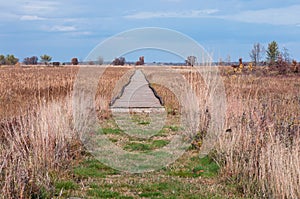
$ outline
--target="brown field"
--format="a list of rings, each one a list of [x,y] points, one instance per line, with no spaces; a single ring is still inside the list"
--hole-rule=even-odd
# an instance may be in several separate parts
[[[212,156],[221,167],[217,183],[231,183],[235,185],[235,192],[239,197],[274,198],[300,198],[300,75],[291,73],[285,75],[269,74],[267,69],[258,69],[254,71],[235,74],[230,67],[220,67],[220,72],[225,88],[227,105],[225,127],[219,137]],[[53,182],[57,181],[61,176],[70,176],[64,172],[80,162],[85,154],[75,131],[72,127],[72,95],[73,87],[79,68],[75,67],[49,68],[45,67],[14,68],[6,67],[0,69],[0,143],[0,198],[24,198],[40,196],[42,188],[45,192],[53,192]],[[100,79],[95,100],[99,119],[104,123],[112,119],[109,109],[109,103],[119,92],[134,71],[135,67],[109,67]],[[208,127],[210,119],[210,105],[205,101],[209,88],[195,69],[183,67],[169,67],[183,75],[201,101],[200,106],[201,111],[200,133],[202,138]],[[180,116],[180,104],[175,95],[163,85],[152,84],[154,88],[164,101],[172,122],[172,116]],[[202,139],[198,138],[193,144],[196,148],[201,150]],[[127,190],[122,194],[135,197],[134,193]],[[151,72],[159,70],[155,67],[146,69]],[[226,197],[231,198],[230,194],[226,193]]]

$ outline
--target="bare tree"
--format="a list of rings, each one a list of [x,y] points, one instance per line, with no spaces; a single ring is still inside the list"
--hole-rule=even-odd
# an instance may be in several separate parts
[[[265,52],[265,50],[263,46],[259,43],[255,43],[253,46],[253,48],[249,54],[251,59],[252,60],[254,65],[256,66],[260,61],[262,57]]]
[[[219,63],[218,64],[219,66],[223,66],[224,64],[224,62],[221,56],[219,59]]]
[[[23,63],[27,65],[37,65],[38,61],[38,57],[36,56],[31,56],[33,57],[28,57],[24,58],[24,59]]]
[[[283,60],[289,64],[290,64],[291,60],[289,50],[285,47],[283,47],[283,51],[281,53]]]
[[[229,54],[227,57],[227,65],[230,65],[231,63],[231,56]]]
[[[197,58],[194,56],[188,56],[186,62],[187,66],[194,66],[196,64]]]
[[[99,56],[98,59],[98,63],[99,65],[103,65],[104,64],[104,60],[102,56]]]

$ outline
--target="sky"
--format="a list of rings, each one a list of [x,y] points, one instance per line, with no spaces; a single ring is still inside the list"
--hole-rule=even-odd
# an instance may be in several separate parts
[[[151,27],[167,28],[184,34],[198,42],[210,53],[214,61],[223,60],[237,61],[240,57],[244,60],[250,60],[249,53],[255,43],[260,42],[266,49],[269,42],[275,40],[279,45],[280,50],[287,48],[292,58],[300,61],[300,0],[294,0],[262,0],[158,0],[145,1],[139,0],[100,0],[96,1],[84,0],[12,0],[8,1],[0,0],[1,5],[0,20],[0,54],[13,54],[22,61],[25,57],[36,56],[47,54],[53,57],[53,61],[70,61],[74,56],[83,61],[88,56],[89,52],[101,42],[121,32],[136,28]],[[145,56],[145,61],[153,62],[178,60],[172,56],[165,56],[151,52],[151,58]],[[128,59],[135,56],[130,55]]]

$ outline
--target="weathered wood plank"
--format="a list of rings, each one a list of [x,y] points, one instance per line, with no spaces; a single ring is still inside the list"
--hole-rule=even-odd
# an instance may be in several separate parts
[[[149,85],[149,82],[147,81],[145,76],[141,70],[136,70],[133,76],[131,77],[130,82],[123,90],[123,92],[121,96],[113,102],[111,108],[160,108],[164,107],[161,104],[159,99],[157,98],[152,90]]]

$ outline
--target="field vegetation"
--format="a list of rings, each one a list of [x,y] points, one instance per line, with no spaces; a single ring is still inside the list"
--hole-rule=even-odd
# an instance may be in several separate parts
[[[189,150],[174,163],[154,172],[141,174],[128,174],[109,168],[93,158],[83,146],[74,127],[72,112],[72,97],[73,87],[79,68],[75,66],[58,68],[42,67],[25,67],[20,68],[6,67],[0,69],[0,198],[65,198],[73,196],[83,198],[300,198],[300,77],[298,73],[269,71],[267,67],[256,67],[251,71],[234,72],[231,67],[218,67],[225,87],[227,107],[225,129],[221,132],[213,151],[205,157],[199,158],[199,152],[210,121],[210,109],[204,101],[200,104],[202,112],[199,131]],[[109,109],[109,103],[119,92],[123,84],[129,80],[135,68],[124,66],[107,68],[99,82],[95,102],[99,120],[103,126],[103,131],[112,142],[126,150],[144,152],[162,147],[169,143],[170,138],[181,131],[178,121],[180,117],[180,103],[172,92],[162,85],[151,85],[163,99],[168,113],[166,124],[160,132],[150,140],[130,138],[116,124]],[[189,83],[199,99],[205,99],[208,89],[200,75],[191,67],[170,67],[182,74]],[[133,120],[140,125],[148,125],[147,119],[136,116]]]

